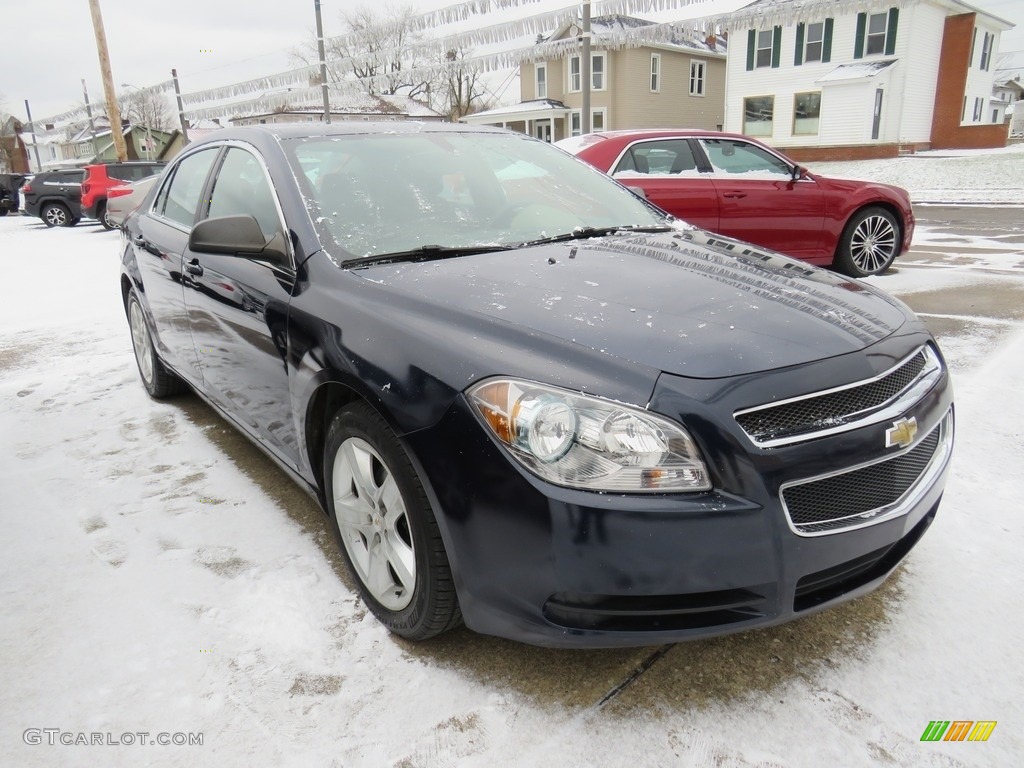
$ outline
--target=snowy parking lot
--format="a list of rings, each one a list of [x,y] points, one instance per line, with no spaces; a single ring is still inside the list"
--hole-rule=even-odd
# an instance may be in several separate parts
[[[393,638],[362,608],[346,576],[322,512],[194,395],[160,403],[148,398],[138,378],[118,288],[119,234],[91,225],[47,230],[37,218],[0,217],[0,258],[8,294],[0,305],[0,626],[0,766],[174,765],[375,766],[1014,766],[1024,752],[1024,675],[1017,653],[1024,620],[1016,605],[1023,523],[1024,470],[1024,224],[970,232],[921,212],[914,250],[874,283],[906,300],[934,329],[954,371],[958,436],[951,476],[936,523],[889,582],[866,598],[782,627],[660,648],[555,652],[458,631],[419,646]],[[987,742],[921,742],[921,735],[931,720],[997,721]],[[1018,182],[1024,153],[1012,154]]]

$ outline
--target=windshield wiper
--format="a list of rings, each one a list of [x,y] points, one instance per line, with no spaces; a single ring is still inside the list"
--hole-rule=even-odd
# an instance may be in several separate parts
[[[374,255],[367,257],[346,260],[341,265],[357,267],[374,264],[429,261],[453,257],[464,256],[510,250],[513,246],[505,245],[480,245],[455,247],[432,244],[428,244],[408,250]]]
[[[655,233],[671,231],[671,227],[658,225],[644,226],[625,225],[612,227],[579,227],[570,232],[548,237],[527,241],[521,244],[526,246],[574,240],[600,237],[621,232],[628,233]]]

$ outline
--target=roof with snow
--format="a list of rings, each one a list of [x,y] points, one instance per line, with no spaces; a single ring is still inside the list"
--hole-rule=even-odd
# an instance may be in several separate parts
[[[753,22],[774,23],[782,22],[788,24],[811,17],[820,19],[825,16],[847,14],[868,10],[884,10],[894,5],[890,0],[756,0],[719,20],[732,28]],[[974,13],[1005,29],[1011,29],[1014,24],[989,12],[958,0],[902,0],[898,5],[907,6],[923,1],[947,9],[950,15]]]
[[[875,77],[891,67],[896,63],[898,59],[886,59],[888,60],[868,61],[840,65],[816,81],[818,83],[848,82]]]
[[[675,28],[670,25],[621,14],[614,14],[591,18],[592,43],[596,48],[639,46],[643,45],[725,55],[727,48],[727,41],[720,37],[712,36],[708,39],[702,38],[692,30]],[[582,27],[582,21],[578,19],[571,24],[563,24],[540,42],[552,42],[565,37],[573,26]]]

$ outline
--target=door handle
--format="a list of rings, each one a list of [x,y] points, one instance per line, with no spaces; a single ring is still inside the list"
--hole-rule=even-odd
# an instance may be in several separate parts
[[[202,266],[199,263],[197,259],[193,259],[192,261],[185,264],[185,268],[188,273],[195,276],[202,276],[204,271]]]
[[[746,193],[740,192],[731,192],[723,193],[723,198],[738,199],[746,197]]]

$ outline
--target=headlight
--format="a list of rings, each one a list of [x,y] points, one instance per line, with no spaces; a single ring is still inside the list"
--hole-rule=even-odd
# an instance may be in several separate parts
[[[706,467],[693,440],[680,425],[641,409],[527,381],[507,379],[491,379],[470,387],[467,396],[489,430],[509,451],[515,459],[541,478],[560,485],[589,490],[629,493],[638,492],[694,492],[711,490],[711,485]]]

